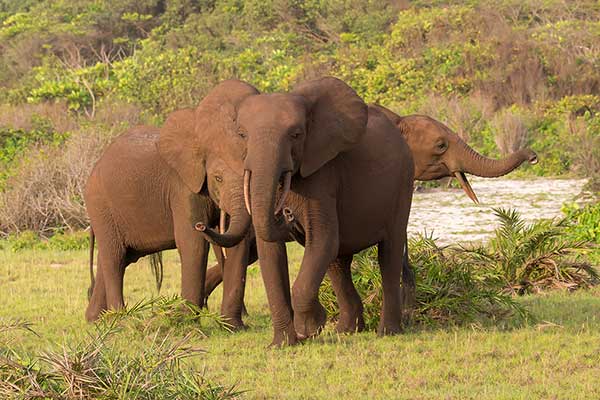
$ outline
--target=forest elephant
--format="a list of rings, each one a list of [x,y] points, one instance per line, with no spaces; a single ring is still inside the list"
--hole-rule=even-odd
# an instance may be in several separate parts
[[[406,242],[406,229],[412,196],[413,178],[413,161],[405,139],[385,115],[376,109],[370,109],[351,88],[338,79],[326,77],[301,84],[290,93],[258,94],[246,97],[236,108],[237,134],[247,142],[244,170],[244,193],[247,207],[252,216],[261,268],[272,316],[274,332],[273,344],[294,343],[300,338],[316,335],[324,325],[327,315],[318,300],[318,290],[329,265],[337,259],[348,264],[355,253],[375,244],[380,246],[380,265],[383,281],[383,301],[379,334],[400,333],[401,300],[400,291],[402,264]],[[304,244],[305,250],[299,273],[290,295],[285,242],[291,234]],[[225,246],[210,228],[203,231],[209,240]],[[292,225],[286,223],[286,217],[294,218]]]
[[[534,164],[538,161],[536,154],[528,149],[522,149],[500,160],[489,159],[477,153],[445,125],[427,116],[415,115],[401,117],[384,107],[377,105],[371,105],[368,118],[381,118],[380,114],[372,110],[376,110],[384,114],[397,128],[396,132],[404,137],[410,149],[414,163],[415,179],[425,181],[449,176],[456,177],[469,198],[477,203],[477,198],[467,179],[465,173],[483,177],[497,177],[507,174],[526,161]],[[351,260],[347,257],[341,257],[332,262],[328,270],[328,275],[332,281],[340,306],[340,315],[337,326],[338,332],[349,332],[362,330],[364,326],[362,302],[353,285],[349,268]],[[402,274],[402,297],[404,311],[409,312],[415,301],[415,282],[413,272],[408,265],[406,256]],[[221,270],[212,267],[208,272],[207,281],[207,295],[221,282]],[[378,211],[374,209],[368,211],[368,214]],[[369,226],[374,221],[368,221]]]
[[[89,321],[95,320],[103,310],[123,308],[123,279],[126,266],[143,256],[176,247],[180,255],[182,268],[181,291],[183,298],[197,305],[202,305],[205,299],[204,288],[209,243],[193,229],[196,221],[202,220],[213,226],[219,226],[223,243],[230,245],[235,242],[236,246],[227,250],[227,260],[217,251],[217,258],[226,265],[223,299],[221,310],[223,315],[235,329],[244,326],[241,319],[245,274],[250,243],[244,238],[251,223],[244,206],[242,168],[234,164],[243,158],[235,155],[234,149],[243,150],[243,141],[222,128],[233,122],[221,108],[228,107],[230,98],[241,98],[255,92],[254,88],[237,81],[226,81],[212,90],[200,103],[196,109],[186,109],[173,112],[160,129],[146,126],[135,127],[114,140],[94,167],[85,189],[85,202],[91,222],[92,245],[95,236],[98,247],[98,269],[86,315]],[[92,246],[90,266],[93,278],[93,250]]]

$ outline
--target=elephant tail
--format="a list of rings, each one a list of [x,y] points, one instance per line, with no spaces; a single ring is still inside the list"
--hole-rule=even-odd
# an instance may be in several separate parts
[[[149,256],[150,267],[156,283],[157,290],[159,293],[162,285],[164,267],[163,262],[162,252],[157,252]]]
[[[92,227],[90,225],[90,254],[89,252],[90,257],[90,261],[89,265],[90,271],[90,281],[91,283],[87,293],[88,297],[88,300],[90,300],[92,295],[95,284],[95,281],[93,265],[94,248],[95,240],[95,235]]]

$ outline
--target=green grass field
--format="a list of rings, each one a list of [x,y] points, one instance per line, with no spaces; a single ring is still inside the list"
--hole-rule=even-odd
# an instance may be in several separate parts
[[[340,336],[334,333],[330,325],[319,338],[292,348],[267,349],[272,334],[266,299],[258,267],[249,269],[246,303],[250,315],[246,319],[249,330],[234,334],[212,327],[203,328],[209,337],[197,336],[194,343],[207,351],[191,361],[211,380],[244,391],[243,397],[251,399],[331,399],[335,398],[382,399],[532,399],[600,399],[600,288],[572,293],[558,292],[528,297],[521,300],[537,318],[536,322],[506,330],[485,326],[410,331],[402,336],[379,338],[372,332]],[[87,251],[43,251],[27,250],[15,253],[3,249],[0,253],[0,317],[4,320],[23,319],[31,322],[39,337],[29,333],[20,333],[10,342],[10,347],[37,353],[83,339],[94,328],[84,321],[88,280]],[[125,296],[129,304],[157,294],[148,266],[143,261],[129,267],[125,279]],[[165,281],[161,295],[178,294],[180,274],[178,257],[175,252],[165,254]],[[117,335],[115,345],[134,351],[146,342],[142,335],[126,330]],[[303,250],[293,244],[289,249],[291,268],[296,271]],[[216,311],[220,302],[220,290],[210,300],[210,308]]]

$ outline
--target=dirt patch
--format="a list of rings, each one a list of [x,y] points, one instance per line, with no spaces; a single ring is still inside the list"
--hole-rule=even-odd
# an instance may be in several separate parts
[[[409,235],[424,232],[433,233],[434,238],[438,238],[440,243],[448,244],[450,243],[485,240],[498,224],[492,209],[496,207],[517,209],[526,221],[532,221],[544,218],[560,217],[563,203],[574,199],[581,191],[586,182],[586,179],[543,179],[523,180],[470,178],[470,182],[480,201],[478,205],[473,203],[461,189],[436,189],[414,194],[408,229]]]

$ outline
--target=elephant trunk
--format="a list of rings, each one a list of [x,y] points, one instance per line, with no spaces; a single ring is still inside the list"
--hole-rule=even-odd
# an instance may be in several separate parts
[[[279,171],[279,167],[275,165],[272,171],[268,170],[262,171],[260,169],[252,171],[249,185],[250,201],[250,205],[254,227],[257,236],[266,241],[273,242],[285,240],[288,236],[288,230],[284,220],[280,212],[283,207],[282,200],[286,193],[282,193],[282,197],[276,204],[276,200],[280,178],[282,177]],[[289,191],[289,181],[292,175],[286,171],[284,175],[284,192]]]
[[[203,234],[209,242],[225,248],[232,247],[238,244],[246,235],[251,223],[250,215],[246,212],[243,198],[240,194],[231,196],[231,205],[232,203],[229,225],[226,231],[222,233],[224,229],[224,218],[221,217],[219,233],[216,231],[208,227],[202,222],[197,223],[195,228]],[[224,216],[224,212],[220,215]]]
[[[528,161],[532,164],[538,163],[536,153],[528,149],[522,149],[509,155],[502,159],[496,160],[485,157],[478,153],[461,140],[458,152],[463,153],[457,158],[461,160],[461,166],[460,171],[474,175],[488,178],[499,177],[508,174],[522,164],[523,162]]]

